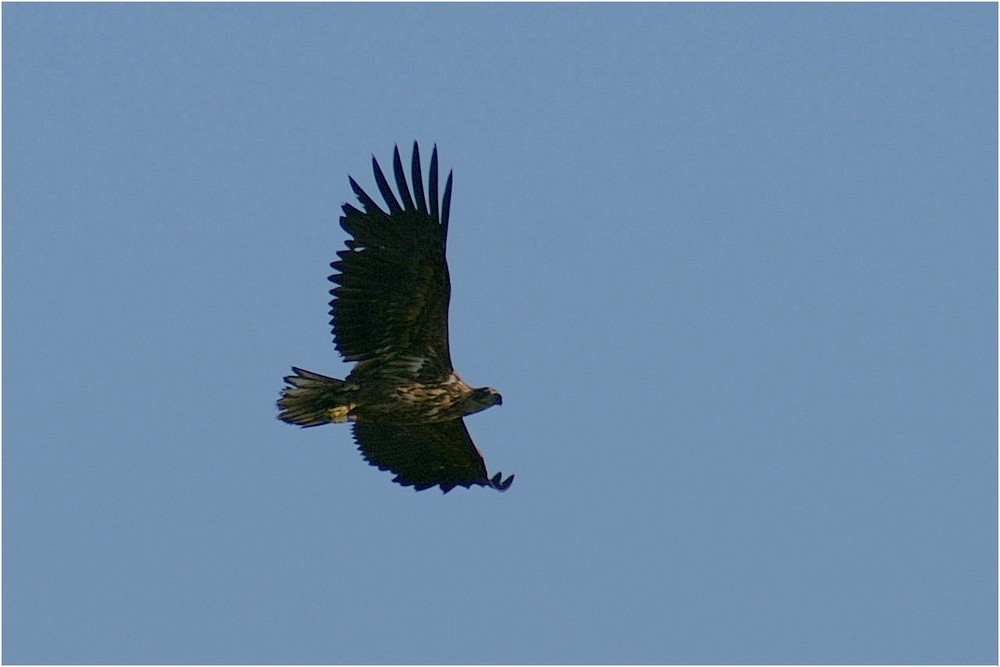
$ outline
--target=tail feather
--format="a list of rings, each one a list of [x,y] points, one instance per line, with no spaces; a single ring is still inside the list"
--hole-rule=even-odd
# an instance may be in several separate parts
[[[277,403],[280,410],[278,418],[287,423],[308,427],[331,423],[342,423],[350,420],[349,412],[355,406],[350,401],[346,391],[347,383],[341,380],[293,367],[294,374],[283,378],[287,385],[282,390],[281,397]]]

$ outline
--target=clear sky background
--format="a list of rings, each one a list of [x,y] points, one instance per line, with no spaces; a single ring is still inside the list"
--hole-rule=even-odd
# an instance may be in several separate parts
[[[997,5],[135,5],[7,5],[3,7],[3,653],[4,663],[656,662],[993,663],[997,652]],[[328,265],[346,237],[336,222],[352,176],[374,191],[370,155],[388,163],[395,142],[408,154],[414,139],[456,173],[450,243],[452,349],[465,379],[503,391],[504,405],[467,419],[491,473],[517,474],[511,490],[412,491],[363,462],[345,426],[300,430],[276,421],[274,401],[291,364],[343,377],[328,329]]]

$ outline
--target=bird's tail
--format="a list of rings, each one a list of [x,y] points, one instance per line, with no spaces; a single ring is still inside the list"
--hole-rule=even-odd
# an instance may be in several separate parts
[[[283,378],[286,384],[277,403],[280,410],[278,418],[287,423],[308,427],[331,423],[343,423],[351,420],[349,414],[354,405],[350,402],[345,381],[325,376],[298,368],[292,367],[295,374]]]

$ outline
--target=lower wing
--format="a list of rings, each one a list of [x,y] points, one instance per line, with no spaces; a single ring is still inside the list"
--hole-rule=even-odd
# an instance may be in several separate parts
[[[482,456],[474,444],[462,419],[418,425],[398,425],[358,422],[353,424],[354,437],[360,451],[368,462],[382,470],[390,471],[396,475],[393,481],[404,486],[414,486],[417,492],[438,485],[445,494],[456,486],[469,487],[473,485],[490,487],[502,491],[506,490],[513,481],[513,474],[504,481],[500,472],[489,478]]]

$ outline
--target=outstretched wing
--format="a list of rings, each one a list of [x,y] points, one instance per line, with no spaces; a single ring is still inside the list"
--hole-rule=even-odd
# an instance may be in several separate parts
[[[393,170],[401,204],[393,193],[377,161],[373,158],[373,170],[378,187],[389,211],[385,211],[351,178],[350,183],[364,210],[344,203],[340,225],[353,237],[346,242],[347,249],[337,253],[340,259],[330,264],[336,271],[329,279],[338,286],[332,289],[331,322],[336,348],[347,361],[383,361],[404,356],[424,375],[443,377],[452,371],[448,339],[448,311],[450,284],[445,253],[452,183],[452,174],[448,176],[440,209],[438,203],[437,150],[432,153],[429,178],[429,201],[425,200],[418,147],[415,141],[411,166],[413,189],[411,196],[398,150],[394,149]]]
[[[438,485],[445,494],[456,486],[469,487],[473,485],[488,486],[504,492],[513,481],[513,474],[503,481],[500,472],[489,478],[481,455],[471,439],[463,419],[450,421],[417,425],[394,425],[375,423],[355,422],[353,426],[354,438],[366,461],[380,469],[396,473],[393,481],[404,486],[413,486],[419,491]]]

